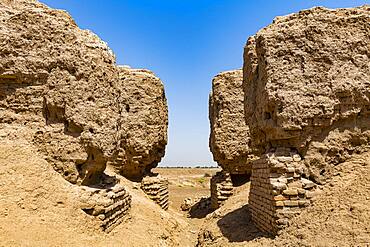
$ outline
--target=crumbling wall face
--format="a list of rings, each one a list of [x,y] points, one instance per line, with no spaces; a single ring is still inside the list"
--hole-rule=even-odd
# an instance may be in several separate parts
[[[119,99],[120,104],[119,141],[120,150],[113,156],[112,165],[123,175],[130,178],[141,178],[159,163],[165,152],[165,147],[167,143],[168,111],[164,88],[162,82],[151,71],[143,69],[133,69],[120,67],[120,85],[121,93]]]
[[[323,8],[315,8],[275,19],[273,23],[259,31],[256,35],[248,40],[244,55],[244,72],[245,112],[251,135],[251,147],[261,155],[273,147],[294,147],[303,158],[311,177],[318,183],[323,183],[332,175],[333,167],[351,157],[351,153],[360,153],[369,149],[370,133],[369,129],[370,103],[370,66],[369,59],[370,29],[368,24],[370,20],[369,5],[357,8],[331,10]]]
[[[332,177],[336,165],[349,159],[352,154],[366,152],[370,147],[370,62],[370,6],[332,10],[324,8],[315,8],[275,19],[273,23],[249,38],[244,50],[243,82],[245,118],[250,130],[250,147],[260,159],[253,163],[251,180],[250,203],[253,220],[259,228],[265,231],[276,233],[288,222],[289,217],[299,213],[301,208],[308,205],[313,194],[315,184],[323,184]]]
[[[125,218],[128,214],[131,206],[131,197],[128,193],[123,186],[118,184],[109,189],[103,189],[88,187],[79,187],[79,194],[80,198],[81,208],[84,211],[88,214],[97,217],[101,222],[101,228],[103,231],[110,232],[113,228],[121,223]]]
[[[168,179],[164,178],[159,175],[155,175],[157,176],[147,176],[143,178],[141,185],[141,189],[147,194],[149,198],[157,203],[162,209],[167,210],[169,206],[169,195],[168,186],[169,184]]]
[[[212,176],[210,183],[211,188],[211,209],[216,209],[223,205],[223,204],[229,197],[233,195],[233,185],[231,179],[230,174],[225,172],[226,171],[221,171]]]
[[[2,44],[0,54],[0,129],[9,129],[6,138],[26,139],[34,143],[56,170],[68,181],[75,184],[91,185],[99,183],[108,162],[119,164],[123,175],[140,177],[148,170],[157,165],[164,153],[164,149],[167,142],[167,108],[163,85],[150,71],[142,70],[121,69],[116,64],[114,55],[107,45],[94,34],[86,30],[81,30],[66,12],[52,9],[35,1],[8,1],[0,3],[0,43]]]
[[[227,172],[238,174],[251,174],[251,161],[253,157],[250,147],[250,139],[249,128],[246,123],[244,115],[243,102],[244,100],[242,84],[243,80],[242,70],[236,70],[219,73],[212,81],[212,91],[209,97],[209,116],[211,131],[209,141],[210,149],[213,155],[214,160]]]
[[[118,116],[118,108],[115,104],[119,94],[116,86],[118,79],[118,71],[116,67],[114,55],[104,42],[91,32],[79,29],[70,16],[65,11],[53,10],[35,1],[10,1],[0,3],[0,42],[2,46],[0,53],[0,123],[2,128],[15,129],[19,130],[8,134],[6,138],[26,139],[33,142],[47,155],[49,160],[66,179],[73,183],[85,184],[98,183],[106,164],[107,159],[115,146],[114,142]],[[66,166],[62,165],[65,154],[60,154],[63,148],[75,152],[79,152],[78,159],[82,166],[71,168],[70,159],[66,159]],[[73,147],[68,147],[69,141]]]
[[[302,163],[301,158],[296,151],[286,148],[278,148],[275,150],[273,149],[258,160],[253,162],[249,200],[249,204],[252,215],[252,219],[258,228],[264,231],[277,234],[279,230],[288,225],[290,218],[300,213],[301,209],[310,205],[312,199],[315,194],[316,184],[313,182],[303,177],[305,167]]]
[[[0,124],[9,124],[13,123],[22,124],[26,123],[30,125],[43,119],[42,113],[43,105],[43,99],[42,97],[44,89],[44,85],[40,85],[36,82],[29,84],[24,84],[21,82],[16,80],[16,76],[6,75],[0,75],[0,110],[2,117],[0,120]],[[22,115],[24,119],[19,119],[16,115]],[[30,112],[31,114],[26,114]]]

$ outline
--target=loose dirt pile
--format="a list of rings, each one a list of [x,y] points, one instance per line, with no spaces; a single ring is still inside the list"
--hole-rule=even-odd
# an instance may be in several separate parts
[[[0,150],[0,246],[86,246],[193,246],[194,238],[190,239],[189,223],[181,217],[172,212],[163,211],[140,190],[137,184],[129,181],[118,175],[114,175],[121,180],[121,182],[132,196],[132,205],[129,217],[108,234],[101,231],[97,220],[80,209],[79,191],[71,184],[65,180],[39,155],[33,147],[24,143],[9,143],[0,142]],[[115,174],[108,170],[108,174]]]

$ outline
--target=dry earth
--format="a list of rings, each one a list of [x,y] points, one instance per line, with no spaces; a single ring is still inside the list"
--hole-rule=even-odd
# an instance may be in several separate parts
[[[132,196],[132,207],[129,217],[109,234],[102,232],[99,228],[98,221],[81,210],[78,206],[78,192],[74,190],[75,187],[62,178],[32,147],[24,143],[0,143],[0,246],[113,246],[193,246],[193,241],[188,234],[179,234],[189,232],[189,223],[184,219],[171,211],[167,212],[162,210],[139,189],[139,185],[118,176]]]
[[[210,196],[210,177],[220,170],[219,168],[157,168],[153,171],[159,173],[165,177],[169,179],[169,184],[171,208],[175,210],[180,210],[181,205],[185,199],[190,197],[192,198],[206,196]]]
[[[91,246],[191,246],[195,246],[197,239],[197,233],[204,219],[188,218],[185,212],[181,211],[180,206],[183,200],[188,197],[209,196],[209,175],[214,174],[218,169],[169,169],[159,168],[155,170],[170,179],[170,196],[171,205],[169,210],[165,211],[149,199],[140,189],[140,184],[133,182],[115,174],[112,167],[105,172],[120,179],[122,183],[132,196],[132,205],[129,217],[108,234],[103,232],[99,229],[98,221],[81,210],[79,206],[78,191],[75,186],[63,179],[33,147],[24,142],[1,142],[0,150],[0,246]]]

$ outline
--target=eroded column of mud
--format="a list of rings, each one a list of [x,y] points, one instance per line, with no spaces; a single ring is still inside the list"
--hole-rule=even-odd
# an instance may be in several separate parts
[[[213,159],[222,167],[223,172],[212,177],[211,184],[211,194],[212,208],[216,210],[228,197],[232,195],[232,185],[231,177],[234,176],[246,177],[245,182],[249,180],[252,167],[252,162],[255,158],[249,146],[250,138],[248,125],[245,121],[244,110],[244,97],[242,85],[243,79],[242,70],[236,70],[219,73],[212,81],[212,91],[209,98],[209,117],[211,130],[209,142],[210,149],[213,155]]]
[[[245,99],[245,117],[250,129],[250,146],[260,158],[253,162],[249,201],[253,220],[260,229],[267,232],[276,233],[289,223],[288,219],[300,213],[303,208],[309,205],[316,185],[325,185],[333,175],[337,165],[351,158],[352,154],[359,154],[369,150],[370,132],[370,103],[369,99],[370,67],[369,47],[370,41],[369,17],[370,10],[368,6],[358,8],[331,10],[323,8],[315,8],[287,16],[276,18],[272,24],[264,28],[248,40],[244,53],[243,84]]]
[[[160,205],[164,209],[168,209],[168,182],[165,178],[153,176],[151,169],[157,166],[164,154],[167,140],[168,112],[163,83],[151,71],[144,69],[133,69],[123,66],[119,66],[119,78],[122,91],[119,99],[121,108],[120,115],[123,120],[120,124],[120,142],[118,151],[113,156],[112,161],[108,163],[113,166],[118,173],[130,179],[137,181],[142,181],[142,189],[149,197]]]
[[[157,166],[164,154],[167,141],[168,113],[164,87],[160,79],[154,75],[151,71],[144,69],[133,69],[121,66],[119,68],[119,81],[121,92],[119,100],[120,104],[120,113],[121,119],[119,129],[120,138],[119,149],[114,153],[111,163],[117,171],[119,173],[128,178],[141,180],[145,175],[150,174],[151,169]]]
[[[33,0],[26,1],[7,1],[0,4],[0,41],[2,45],[0,53],[0,127],[4,134],[0,137],[9,140],[23,140],[28,143],[34,145],[56,171],[81,192],[81,207],[85,212],[97,217],[102,223],[102,229],[109,230],[120,222],[130,207],[131,197],[115,178],[111,178],[104,173],[107,165],[113,164],[119,173],[128,177],[141,177],[157,165],[164,153],[164,149],[167,142],[167,108],[163,85],[150,71],[129,69],[117,66],[114,55],[105,42],[89,31],[79,29],[75,22],[65,11],[53,10]]]

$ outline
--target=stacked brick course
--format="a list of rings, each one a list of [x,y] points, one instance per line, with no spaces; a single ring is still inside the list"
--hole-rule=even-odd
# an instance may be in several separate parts
[[[252,214],[252,219],[258,228],[264,231],[277,234],[279,230],[288,224],[288,219],[300,213],[301,209],[309,205],[315,193],[316,184],[302,176],[304,172],[304,167],[300,156],[292,150],[287,148],[278,148],[264,155],[258,160],[254,161],[253,166],[251,180],[251,186],[249,198],[249,203]]]
[[[164,178],[160,176],[148,176],[143,178],[141,185],[141,189],[148,195],[150,199],[156,202],[162,209],[167,210],[169,206],[169,204],[168,179]]]
[[[230,174],[223,171],[219,172],[217,172],[211,179],[211,207],[212,209],[216,209],[220,207],[233,193],[233,185],[231,179]]]
[[[120,224],[128,213],[131,206],[131,197],[128,193],[123,186],[116,185],[112,188],[108,189],[102,189],[87,187],[81,187],[79,192],[80,198],[82,204],[81,207],[83,211],[90,215],[97,217],[101,222],[101,229],[107,232],[109,232],[116,226]]]

